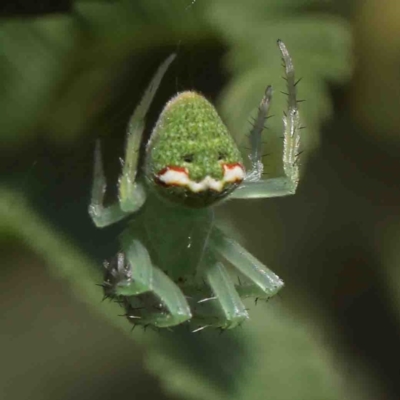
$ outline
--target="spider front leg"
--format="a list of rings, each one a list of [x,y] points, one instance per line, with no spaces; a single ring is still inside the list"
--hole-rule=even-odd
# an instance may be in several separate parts
[[[133,307],[133,314],[129,314],[130,312],[129,307],[127,310],[127,315],[134,324],[139,324],[144,326],[151,325],[157,328],[166,328],[178,325],[192,318],[190,308],[184,295],[177,285],[162,271],[153,265],[152,272],[151,292],[138,297],[141,298],[146,297],[151,300],[145,300],[141,302],[138,311]],[[127,300],[133,302],[130,304],[137,304],[134,297]]]
[[[192,317],[190,309],[185,297],[179,287],[159,269],[153,265],[146,247],[139,241],[126,235],[122,239],[123,252],[119,253],[116,258],[106,266],[107,272],[103,285],[105,296],[119,299],[125,307],[128,319],[136,324],[145,325],[152,325],[156,327],[166,327],[178,325]]]
[[[215,227],[211,233],[210,242],[211,247],[219,254],[227,260],[241,273],[246,277],[246,282],[242,285],[237,285],[236,289],[241,297],[252,297],[269,298],[275,295],[284,285],[283,281],[263,264],[238,243],[224,234],[221,230]]]
[[[94,175],[91,196],[91,202],[89,206],[89,214],[93,221],[97,227],[104,227],[114,223],[126,217],[127,213],[122,210],[119,203],[115,203],[109,206],[104,206],[104,198],[106,190],[106,182],[101,155],[101,148],[100,141],[96,141],[94,159]]]
[[[255,124],[250,135],[251,153],[250,158],[252,166],[250,173],[248,173],[242,185],[230,195],[230,198],[255,198],[276,197],[294,194],[298,184],[299,177],[298,160],[300,141],[300,135],[301,127],[298,108],[298,103],[296,95],[296,84],[292,60],[283,42],[279,40],[278,43],[284,62],[288,93],[288,110],[283,119],[284,128],[283,168],[285,176],[266,180],[261,180],[263,166],[261,158],[261,135],[268,112],[272,94],[271,87],[268,87],[260,105]]]
[[[94,162],[94,176],[89,214],[97,227],[104,227],[120,220],[139,209],[145,201],[146,197],[145,190],[141,183],[136,181],[139,157],[139,153],[145,122],[145,117],[163,77],[172,61],[174,60],[176,54],[171,54],[162,64],[159,68],[148,86],[140,103],[135,110],[129,121],[127,133],[126,149],[122,173],[119,179],[119,203],[104,207],[104,198],[106,190],[106,182],[101,157],[100,143],[96,142]]]
[[[126,252],[120,252],[109,262],[105,262],[106,273],[104,279],[103,286],[105,298],[115,298],[137,295],[151,290],[153,277],[152,263],[144,246],[138,240],[133,240],[129,246]],[[135,268],[131,267],[135,264]]]

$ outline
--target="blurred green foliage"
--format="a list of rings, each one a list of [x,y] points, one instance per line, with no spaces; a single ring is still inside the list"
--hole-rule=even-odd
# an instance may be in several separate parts
[[[348,101],[337,94],[338,109],[334,111],[328,84],[339,86],[349,80],[352,67],[349,26],[330,2],[313,0],[198,0],[193,4],[187,0],[75,2],[70,13],[2,18],[0,25],[0,164],[1,168],[0,215],[0,242],[4,244],[1,298],[5,324],[1,337],[4,370],[0,391],[6,399],[90,398],[103,399],[125,395],[195,399],[270,399],[274,400],[398,398],[391,370],[379,371],[378,365],[386,363],[373,343],[383,336],[368,336],[369,328],[360,322],[356,300],[364,291],[372,301],[362,310],[378,319],[370,324],[392,329],[387,336],[388,349],[379,350],[388,357],[398,331],[388,304],[393,304],[398,319],[397,246],[399,215],[395,177],[386,172],[399,168],[397,146],[388,150],[383,143],[368,145],[361,128],[343,110]],[[100,301],[101,262],[115,253],[121,224],[101,232],[92,226],[86,212],[90,187],[93,139],[100,136],[105,139],[108,175],[115,178],[124,140],[124,127],[153,70],[167,54],[175,51],[179,55],[163,85],[149,119],[150,128],[162,105],[178,90],[194,88],[216,102],[231,131],[240,142],[249,129],[248,118],[255,110],[268,83],[275,87],[271,124],[265,138],[269,152],[280,156],[281,114],[285,106],[284,83],[275,39],[281,38],[292,54],[300,83],[301,111],[305,123],[303,164],[305,169],[300,193],[292,199],[232,203],[217,212],[233,230],[236,225],[244,243],[287,282],[281,298],[255,307],[249,302],[251,319],[244,327],[220,335],[215,331],[195,335],[178,328],[175,332],[132,332],[116,304]],[[358,321],[363,334],[350,345],[344,341],[353,335],[353,321]],[[265,163],[271,176],[279,170],[277,159],[272,156]],[[392,208],[388,214],[378,211],[381,199]],[[328,143],[319,148],[322,123]],[[349,329],[340,336],[339,315]],[[375,240],[387,251],[378,259]],[[57,293],[67,284],[75,296]],[[364,121],[361,101],[355,109],[360,120]],[[38,271],[37,265],[46,266],[51,278]],[[382,223],[384,215],[390,216],[390,224]],[[349,356],[355,347],[360,358]],[[73,302],[76,296],[87,308]],[[389,275],[379,275],[388,266]],[[390,301],[380,294],[390,292]],[[103,318],[99,323],[90,312]],[[35,332],[35,320],[42,339]],[[393,128],[386,118],[385,127]],[[63,347],[76,351],[58,351]],[[396,109],[394,99],[388,104]]]
[[[0,196],[1,236],[10,235],[37,253],[55,277],[69,284],[77,297],[87,303],[110,322],[147,348],[146,364],[149,370],[160,376],[168,390],[186,398],[201,399],[265,399],[265,392],[272,399],[338,399],[342,397],[337,375],[334,371],[329,356],[322,346],[322,340],[316,340],[316,332],[288,316],[286,310],[277,303],[272,309],[261,305],[252,311],[252,320],[241,329],[226,333],[224,337],[216,331],[196,335],[184,328],[178,328],[171,332],[135,337],[125,318],[117,317],[121,310],[114,302],[99,302],[101,295],[94,283],[102,281],[101,270],[64,237],[43,221],[16,194],[2,190]]]

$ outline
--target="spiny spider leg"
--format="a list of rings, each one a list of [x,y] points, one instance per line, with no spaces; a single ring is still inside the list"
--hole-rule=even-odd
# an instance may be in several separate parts
[[[268,86],[262,99],[258,109],[258,113],[249,137],[250,141],[251,149],[250,159],[251,163],[251,171],[247,173],[245,181],[260,181],[264,167],[262,161],[262,138],[261,134],[264,128],[264,125],[267,118],[270,105],[272,97],[272,86]]]
[[[100,141],[97,140],[96,143],[94,157],[94,175],[91,196],[91,202],[89,206],[89,214],[93,221],[97,227],[104,227],[114,223],[124,218],[128,214],[122,211],[118,203],[115,203],[105,208],[103,204],[106,190],[106,184],[101,155],[101,148]]]
[[[165,306],[168,312],[152,313],[148,317],[142,316],[141,324],[150,324],[159,327],[165,327],[177,325],[191,318],[191,312],[186,299],[179,287],[159,269],[152,264],[149,253],[143,244],[137,240],[132,240],[130,235],[126,234],[121,237],[122,246],[128,259],[131,272],[131,285],[125,289],[125,293],[117,293],[129,296],[150,291],[160,299]]]
[[[263,297],[271,297],[277,293],[284,285],[282,280],[257,259],[238,243],[224,234],[221,230],[215,227],[211,233],[210,244],[215,251],[220,254],[233,265],[259,289],[254,291],[257,296],[261,298],[259,290],[263,292]],[[247,284],[243,288],[244,295],[246,290]]]
[[[105,263],[106,272],[103,285],[105,297],[119,298],[121,296],[132,296],[147,292],[152,290],[153,274],[153,266],[147,251],[141,242],[137,240],[131,240],[128,247],[127,245],[124,252],[120,252],[109,262]]]
[[[260,299],[265,300],[267,300],[273,296],[276,292],[271,295],[270,291],[267,293],[260,289],[260,287],[254,284],[250,284],[246,283],[245,284],[239,285],[235,285],[236,290],[241,298],[247,298],[251,297],[256,299],[256,300]]]
[[[179,287],[162,271],[156,267],[153,267],[153,276],[152,289],[153,293],[159,297],[168,310],[168,313],[163,312],[151,314],[147,317],[142,318],[142,323],[149,323],[157,327],[168,327],[178,325],[192,318],[191,311],[186,299]]]
[[[224,265],[215,258],[214,255],[211,253],[204,257],[204,269],[205,277],[213,292],[217,299],[212,302],[218,301],[224,314],[223,323],[217,326],[225,329],[226,328],[232,328],[242,323],[246,319],[248,318],[248,314]],[[215,321],[209,323],[215,325]]]
[[[262,180],[255,174],[255,180],[252,174],[255,169],[255,165],[262,164],[261,157],[261,152],[254,148],[255,142],[258,146],[258,142],[251,138],[257,134],[261,136],[263,126],[257,123],[261,117],[265,118],[268,107],[269,101],[266,101],[263,107],[264,98],[259,109],[258,116],[250,138],[251,140],[252,152],[250,157],[253,165],[252,171],[249,176],[238,189],[231,194],[229,198],[260,198],[284,196],[294,194],[296,190],[299,178],[298,160],[300,141],[300,135],[301,127],[296,94],[296,84],[292,60],[283,42],[278,39],[278,43],[284,62],[288,93],[288,112],[283,116],[284,130],[283,167],[285,176],[266,180]],[[257,155],[257,159],[252,158]]]
[[[152,290],[153,278],[153,265],[147,250],[143,244],[138,240],[133,240],[126,235],[121,237],[122,246],[126,257],[127,269],[129,273],[129,280],[126,282],[122,282],[117,286],[116,293],[118,295],[130,296],[135,295]]]
[[[124,252],[118,254],[117,261],[108,272],[108,278],[102,286],[107,288],[108,295],[115,296],[122,296],[127,300],[130,305],[127,310],[127,314],[131,320],[136,319],[135,323],[142,325],[150,324],[156,327],[165,327],[177,325],[193,317],[186,299],[179,287],[159,269],[153,265],[148,252],[144,245],[139,240],[133,239],[129,240],[128,235],[122,237],[122,245]],[[162,304],[162,311],[149,313],[140,311],[136,306],[135,300],[137,296],[146,292],[150,292],[159,299]],[[131,313],[130,309],[135,312]]]
[[[91,203],[89,207],[89,214],[97,227],[104,227],[120,220],[129,214],[138,210],[143,204],[146,198],[146,194],[142,185],[136,181],[136,176],[139,157],[139,150],[144,128],[144,119],[163,77],[172,61],[174,60],[176,54],[172,54],[164,61],[157,71],[145,92],[140,103],[135,110],[128,124],[126,150],[122,173],[119,179],[119,204],[114,204],[107,207],[104,206],[104,197],[106,189],[106,181],[101,159],[101,151],[99,142],[96,143],[94,164],[94,177],[92,190]]]
[[[119,198],[121,209],[126,212],[134,212],[142,206],[145,200],[145,194],[144,189],[140,184],[136,182],[137,167],[139,159],[139,153],[145,122],[145,117],[163,77],[169,66],[175,58],[176,54],[171,54],[161,65],[158,69],[152,80],[148,86],[140,103],[135,110],[128,124],[126,150],[123,170],[119,180]]]
[[[123,297],[122,303],[126,311],[125,315],[133,325],[140,325],[145,327],[150,326],[157,328],[166,328],[178,325],[192,318],[192,313],[184,295],[177,285],[161,270],[155,266],[152,266],[152,278],[151,285],[145,293],[131,296],[127,295]]]

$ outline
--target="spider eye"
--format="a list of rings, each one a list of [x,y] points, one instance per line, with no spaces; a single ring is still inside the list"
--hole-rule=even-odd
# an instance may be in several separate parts
[[[225,159],[226,155],[224,153],[220,152],[218,154],[218,161],[222,161],[221,160]]]
[[[183,158],[184,162],[188,163],[192,163],[193,162],[193,158],[194,158],[193,154],[187,154],[189,155],[185,155]]]

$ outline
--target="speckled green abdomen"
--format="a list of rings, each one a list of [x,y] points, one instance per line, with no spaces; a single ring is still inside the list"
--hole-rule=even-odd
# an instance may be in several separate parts
[[[179,94],[170,100],[165,107],[153,131],[147,147],[146,174],[148,180],[157,183],[158,192],[170,199],[189,206],[199,207],[208,205],[224,197],[234,189],[244,179],[244,169],[241,154],[236,144],[212,104],[198,93],[188,91]]]

